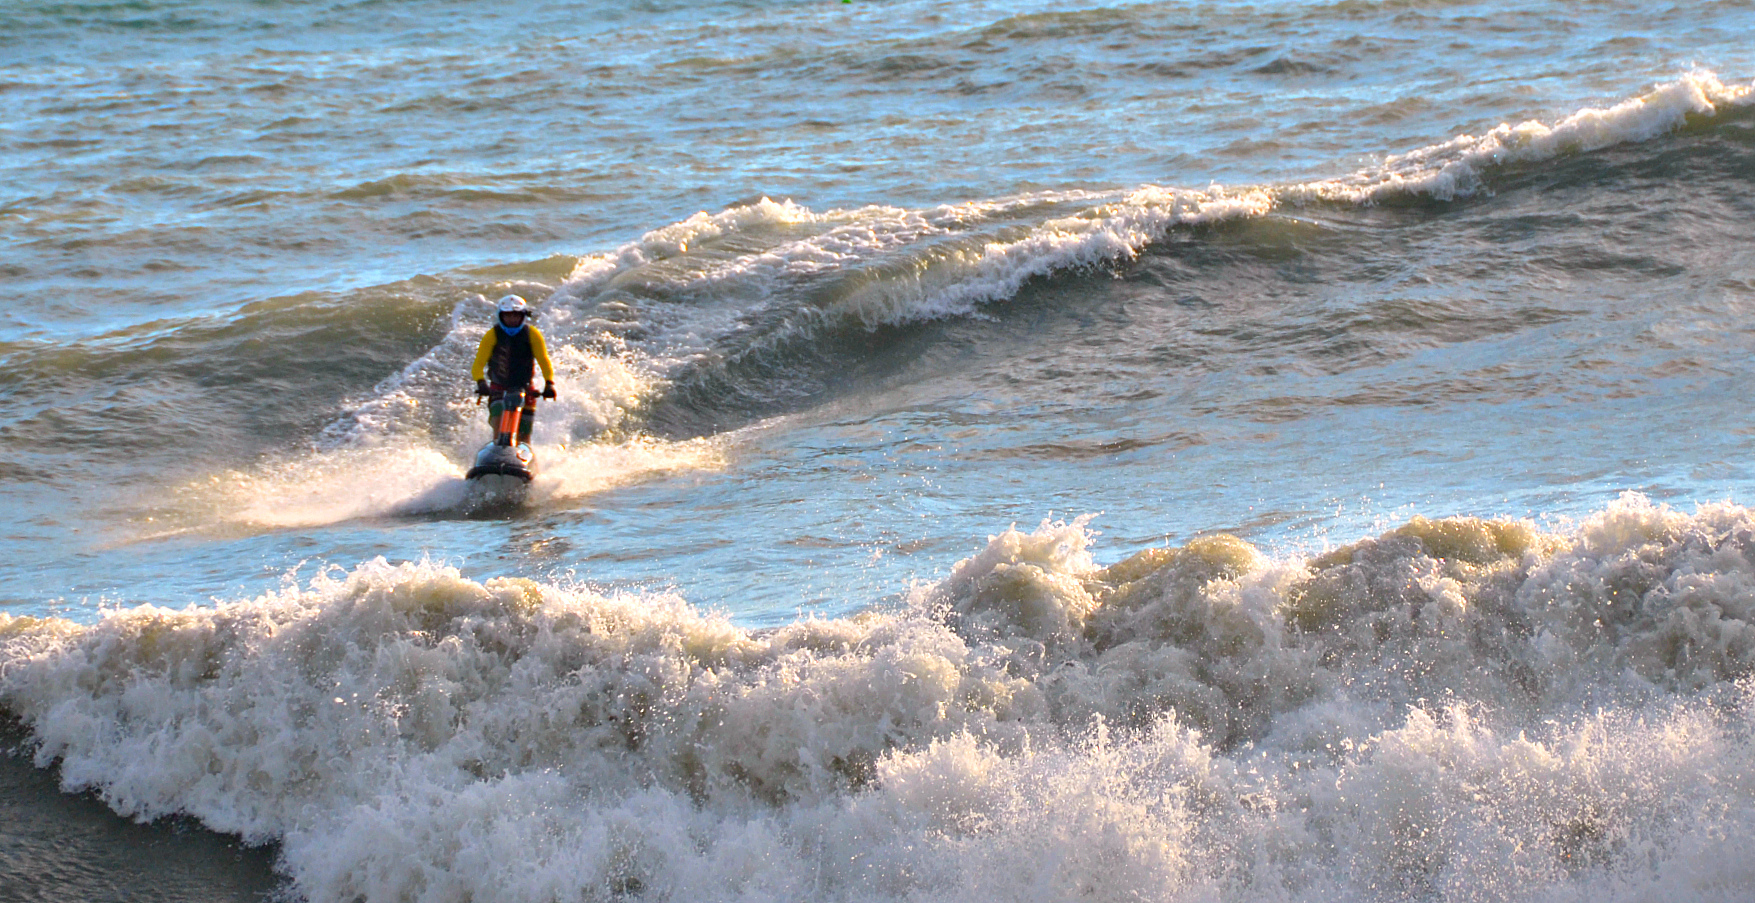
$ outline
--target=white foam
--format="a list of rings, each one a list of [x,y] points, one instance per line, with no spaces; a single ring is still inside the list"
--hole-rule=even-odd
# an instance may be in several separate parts
[[[264,472],[241,471],[212,478],[205,494],[212,500],[202,507],[217,507],[231,522],[278,528],[317,525],[375,516],[424,513],[460,507],[468,500],[460,462],[432,448],[386,446],[378,448],[345,448],[304,456]]]
[[[1724,109],[1749,105],[1752,85],[1724,85],[1713,73],[1701,71],[1689,74],[1607,108],[1584,108],[1551,125],[1532,120],[1513,125],[1504,122],[1480,136],[1462,134],[1446,142],[1387,158],[1380,166],[1341,178],[1293,186],[1280,192],[1280,200],[1292,202],[1315,199],[1368,204],[1393,195],[1414,194],[1449,199],[1474,193],[1481,185],[1481,176],[1489,167],[1516,162],[1539,162],[1620,144],[1646,141],[1678,129],[1689,116],[1711,116]]]
[[[468,364],[481,331],[474,302],[464,302],[453,313],[453,330],[444,342],[357,401],[310,448],[209,477],[177,489],[184,518],[196,522],[216,518],[224,523],[274,528],[313,526],[363,518],[405,516],[464,510],[479,502],[463,479],[469,461],[489,437],[485,406],[461,393]],[[632,413],[647,402],[654,381],[636,356],[595,354],[576,346],[558,344],[550,349],[561,391],[557,400],[541,402],[532,438],[540,469],[527,497],[538,504],[575,498],[681,470],[713,470],[723,465],[724,441],[708,439],[672,442],[624,432]]]
[[[279,528],[322,525],[363,518],[409,516],[467,509],[481,501],[464,481],[465,464],[474,449],[449,453],[426,447],[389,445],[377,448],[343,448],[305,455],[260,471],[240,471],[215,477],[184,490],[199,510],[221,510],[230,523]],[[711,438],[671,442],[638,435],[623,441],[567,444],[534,444],[540,468],[525,497],[528,502],[541,504],[578,498],[676,472],[717,470],[723,466],[725,441]]]
[[[184,811],[216,829],[282,843],[282,868],[310,901],[495,899],[940,900],[1118,899],[1284,901],[1404,898],[1463,900],[1736,900],[1755,884],[1755,871],[1736,847],[1755,827],[1755,514],[1727,504],[1684,514],[1629,496],[1567,534],[1543,534],[1527,524],[1420,520],[1308,561],[1277,560],[1233,538],[1213,537],[1098,567],[1083,520],[1003,532],[905,608],[752,633],[670,595],[604,596],[584,588],[505,579],[476,583],[439,564],[371,562],[252,600],[213,608],[112,610],[96,625],[0,616],[0,705],[25,721],[69,788],[95,788],[116,811],[143,818]]]
[[[584,443],[570,447],[547,447],[540,454],[541,469],[531,488],[535,498],[555,500],[580,497],[660,476],[682,472],[702,472],[722,469],[725,462],[725,439],[716,438],[670,441],[642,436],[616,443]]]

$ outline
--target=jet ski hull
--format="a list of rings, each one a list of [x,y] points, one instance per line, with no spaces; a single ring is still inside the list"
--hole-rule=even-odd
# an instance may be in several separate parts
[[[472,481],[490,480],[497,483],[515,480],[521,484],[526,484],[533,479],[536,469],[536,459],[529,444],[503,445],[491,443],[478,451],[473,465],[468,472],[466,478]]]

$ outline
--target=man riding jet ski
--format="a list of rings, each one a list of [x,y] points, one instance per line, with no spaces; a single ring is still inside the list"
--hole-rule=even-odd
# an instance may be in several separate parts
[[[518,295],[507,295],[498,302],[497,322],[481,340],[470,375],[476,382],[477,395],[488,397],[489,424],[495,433],[495,440],[480,451],[466,478],[474,481],[527,483],[535,474],[535,457],[528,443],[532,431],[537,393],[531,386],[536,366],[540,366],[546,384],[540,394],[549,400],[556,397],[554,372],[541,332],[527,322],[530,312],[527,302]]]

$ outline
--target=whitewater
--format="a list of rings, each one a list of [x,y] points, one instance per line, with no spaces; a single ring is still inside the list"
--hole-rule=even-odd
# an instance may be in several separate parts
[[[1746,901],[1755,892],[1755,577],[1755,256],[1755,61],[1751,3],[1268,2],[1264,3],[571,2],[131,0],[0,9],[0,270],[10,291],[0,355],[0,747],[0,900],[579,901],[589,900]],[[530,298],[558,369],[559,398],[540,406],[533,440],[544,467],[523,506],[480,505],[461,476],[488,431],[465,374],[495,299]]]
[[[306,899],[1032,899],[1303,900],[1326,899],[1739,899],[1755,876],[1740,848],[1755,823],[1755,689],[1745,677],[1755,657],[1755,516],[1729,505],[1684,516],[1629,497],[1568,535],[1542,534],[1518,523],[1424,519],[1307,561],[1278,561],[1227,535],[1095,566],[1083,522],[1006,531],[898,610],[750,632],[673,596],[616,596],[504,577],[478,584],[435,564],[372,562],[255,600],[181,611],[140,606],[93,624],[6,618],[5,703],[32,727],[38,763],[60,762],[63,783],[95,787],[118,813],[147,819],[179,812],[250,841],[280,841],[280,864]]]

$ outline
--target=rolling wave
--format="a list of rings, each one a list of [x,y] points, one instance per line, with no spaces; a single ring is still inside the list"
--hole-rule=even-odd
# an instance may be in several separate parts
[[[712,412],[721,405],[772,412],[813,394],[811,369],[841,369],[882,331],[990,312],[1035,279],[1125,265],[1176,232],[1248,221],[1341,215],[1364,209],[1447,202],[1489,191],[1489,178],[1515,183],[1523,173],[1616,145],[1654,142],[1681,129],[1741,128],[1751,99],[1750,86],[1727,86],[1709,73],[1695,73],[1605,109],[1585,108],[1553,124],[1527,121],[1400,154],[1347,176],[1304,183],[1193,190],[1146,185],[1131,190],[1050,192],[919,210],[879,207],[821,212],[770,199],[712,214],[701,213],[602,255],[585,257],[548,301],[583,331],[636,346],[682,406]],[[1665,154],[1661,142],[1647,154]]]

